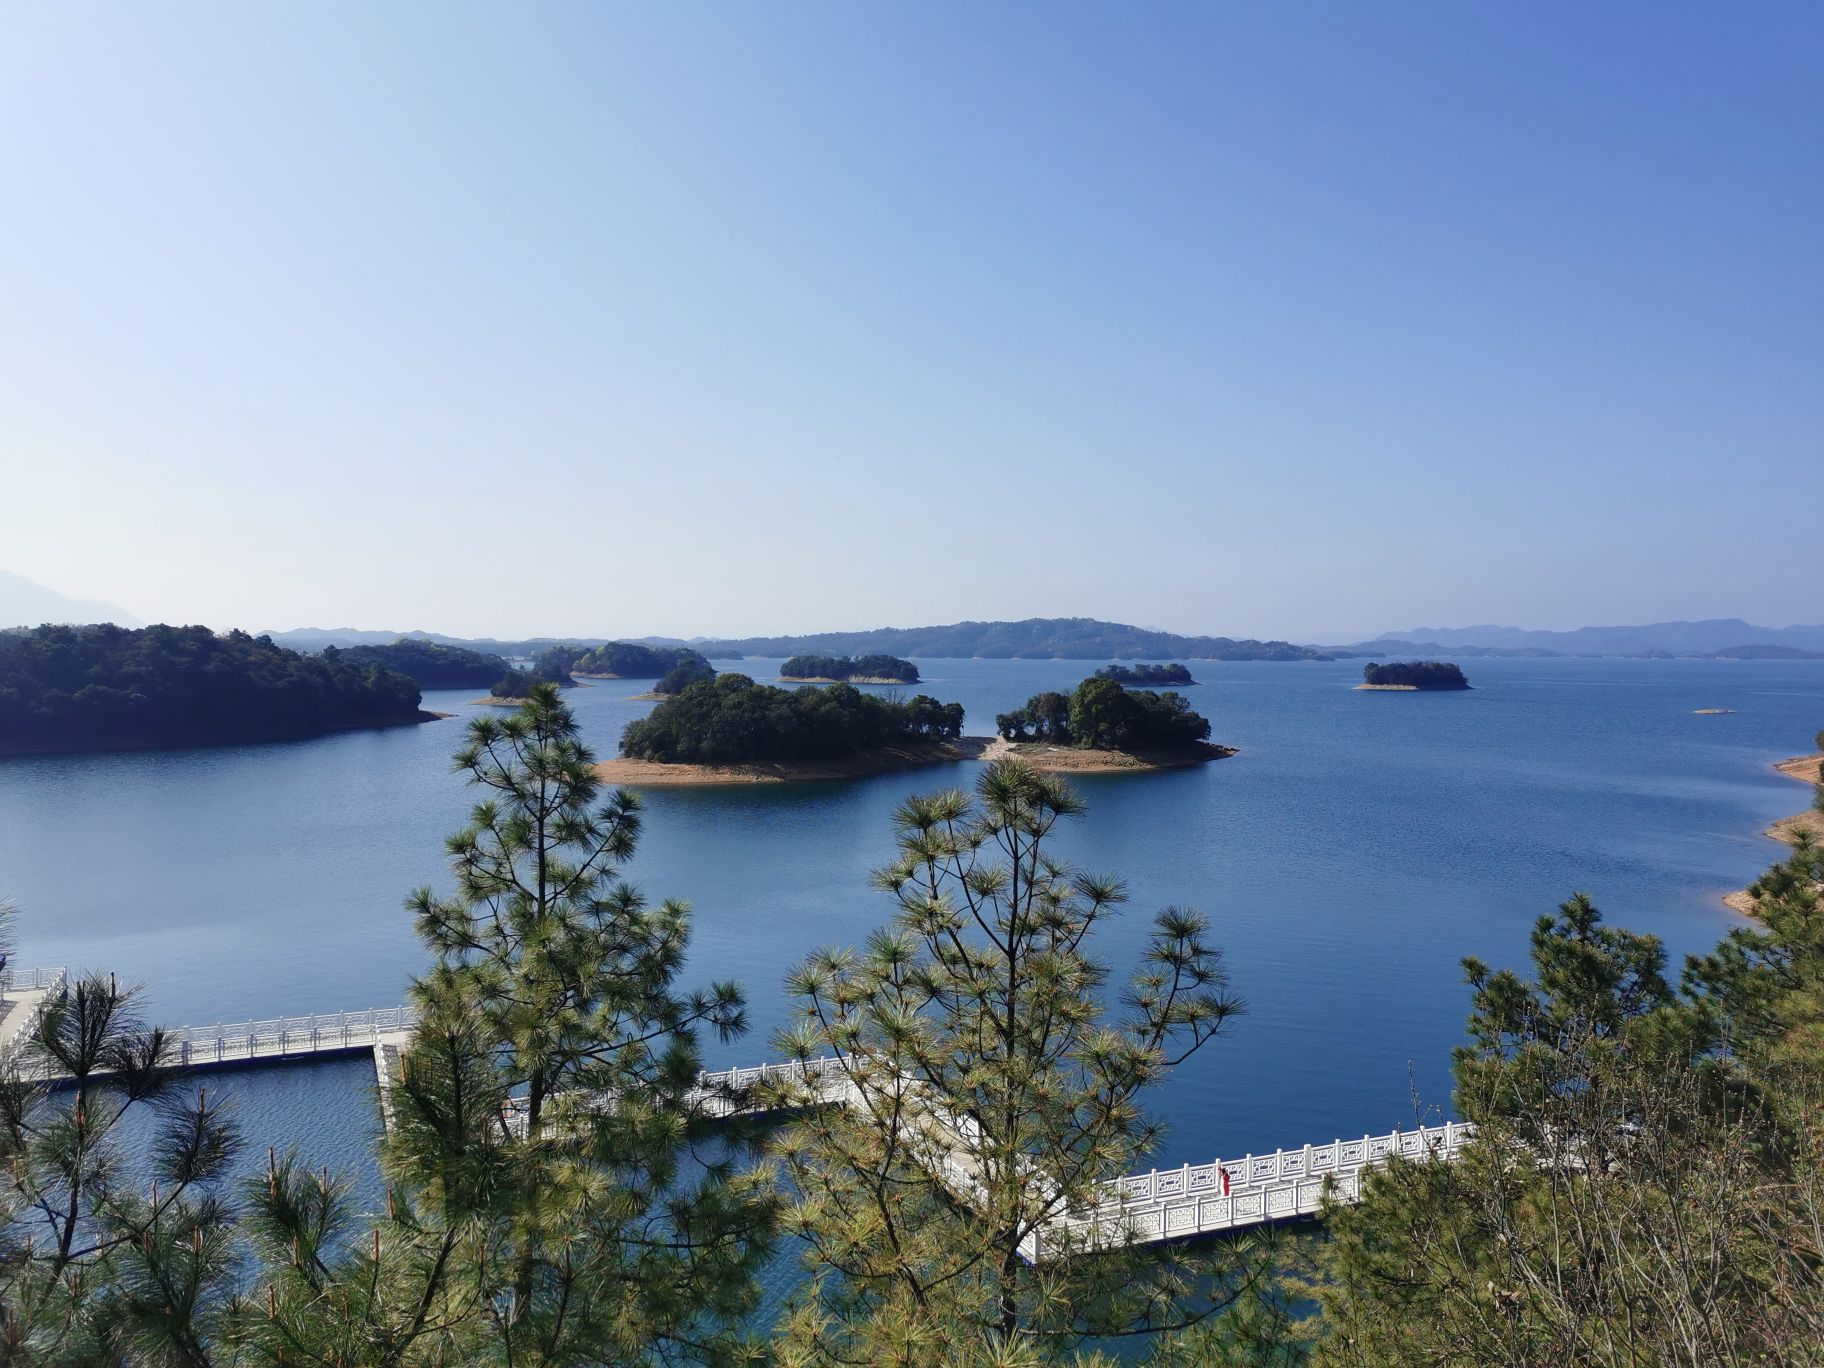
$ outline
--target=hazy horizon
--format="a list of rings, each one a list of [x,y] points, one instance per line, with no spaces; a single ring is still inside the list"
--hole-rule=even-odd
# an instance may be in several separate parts
[[[18,191],[0,226],[0,449],[9,500],[5,568],[77,599],[111,601],[146,621],[527,636],[755,635],[1082,615],[1175,631],[1339,644],[1420,623],[1548,628],[1735,617],[1770,627],[1816,622],[1824,480],[1823,10],[1809,4],[1494,10],[1450,6],[913,8],[435,4],[290,8],[200,3],[181,8],[12,6],[0,19],[0,172]]]

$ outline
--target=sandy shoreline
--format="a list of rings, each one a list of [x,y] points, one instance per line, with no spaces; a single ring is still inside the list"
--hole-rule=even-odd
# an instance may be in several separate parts
[[[595,773],[604,783],[635,788],[763,784],[856,778],[903,769],[975,758],[979,751],[976,737],[956,741],[917,743],[885,747],[830,761],[717,766],[688,764],[668,764],[624,757],[597,763]]]
[[[906,681],[887,677],[869,676],[854,676],[844,679],[827,677],[785,676],[781,675],[777,677],[781,682],[798,683],[831,684],[841,683],[883,685],[910,687],[922,681]]]
[[[1793,844],[1799,832],[1804,831],[1824,842],[1824,813],[1811,807],[1803,811],[1779,820],[1763,832],[1764,836],[1789,845]],[[1777,772],[1797,782],[1813,784],[1820,780],[1820,765],[1824,763],[1824,753],[1790,758],[1777,763],[1773,767]],[[1726,894],[1721,901],[1733,910],[1744,915],[1752,915],[1755,901],[1747,889]]]
[[[1037,742],[1014,743],[998,737],[987,741],[979,757],[989,761],[1006,757],[1018,758],[1036,769],[1049,773],[1073,773],[1102,774],[1154,771],[1189,767],[1234,755],[1236,749],[1204,742],[1189,750],[1127,753],[1119,751],[1056,746]]]

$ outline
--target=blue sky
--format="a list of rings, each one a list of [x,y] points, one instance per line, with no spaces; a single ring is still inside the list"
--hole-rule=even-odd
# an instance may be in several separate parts
[[[1734,614],[1773,624],[1824,619],[1824,6],[1798,5],[364,4],[6,5],[0,22],[0,464],[7,500],[0,568],[152,618],[262,627],[348,625],[488,633],[744,633],[1081,613],[1183,630],[1320,639],[1418,625],[1498,620],[1542,627]]]

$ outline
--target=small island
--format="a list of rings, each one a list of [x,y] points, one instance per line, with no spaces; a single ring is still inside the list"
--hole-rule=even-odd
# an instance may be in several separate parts
[[[917,667],[909,661],[885,654],[857,656],[794,655],[785,661],[780,668],[780,680],[801,683],[915,684],[921,681]]]
[[[691,664],[710,670],[708,659],[693,648],[673,646],[657,646],[628,642],[610,642],[592,649],[577,649],[566,663],[567,672],[581,678],[614,679],[662,679],[679,666]]]
[[[1039,769],[1057,772],[1111,773],[1180,768],[1234,755],[1234,748],[1209,743],[1210,721],[1191,709],[1185,697],[1169,690],[1161,693],[1127,689],[1098,672],[1067,694],[1050,690],[1033,696],[1023,707],[996,717],[999,740],[984,753],[985,759],[1013,753]]]
[[[215,746],[311,738],[338,731],[409,725],[445,716],[420,709],[420,687],[407,675],[376,664],[357,665],[334,651],[309,656],[239,630],[218,635],[205,627],[160,625],[134,630],[106,624],[94,626],[52,625],[0,632],[0,755],[37,754]]]
[[[1383,664],[1371,662],[1363,667],[1364,682],[1356,687],[1360,690],[1381,691],[1432,691],[1465,690],[1471,687],[1460,667],[1453,663],[1434,660],[1395,662]]]
[[[758,783],[857,777],[893,769],[967,758],[971,751],[961,742],[963,706],[920,695],[905,701],[868,695],[846,683],[815,690],[780,689],[732,672],[691,683],[623,730],[619,759],[597,765],[597,774],[606,782],[636,786]]]
[[[1158,664],[1142,663],[1126,665],[1116,663],[1096,670],[1094,677],[1109,680],[1127,686],[1139,686],[1146,687],[1197,684],[1186,665],[1180,663]]]

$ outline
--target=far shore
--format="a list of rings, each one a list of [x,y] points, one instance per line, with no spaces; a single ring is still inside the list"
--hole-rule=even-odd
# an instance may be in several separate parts
[[[1808,832],[1819,841],[1824,841],[1824,813],[1811,807],[1776,822],[1763,833],[1766,837],[1791,845],[1795,842],[1800,832]],[[1824,752],[1780,761],[1772,767],[1782,775],[1801,783],[1814,784],[1820,780],[1820,766],[1824,764]],[[1753,915],[1755,900],[1748,890],[1744,889],[1726,895],[1722,901],[1733,910],[1744,915]]]
[[[868,676],[853,676],[843,679],[831,677],[793,676],[779,675],[780,682],[827,684],[845,683],[860,684],[910,686],[921,681],[907,681],[888,677]]]
[[[979,757],[989,761],[1008,757],[1020,759],[1034,768],[1049,773],[1105,774],[1146,772],[1190,767],[1237,754],[1235,748],[1200,741],[1190,748],[1162,751],[1131,752],[1052,745],[1040,742],[1011,742],[998,737],[988,740]]]
[[[831,760],[722,765],[664,763],[623,757],[599,763],[595,767],[596,775],[605,783],[636,788],[763,784],[860,778],[891,771],[976,758],[983,743],[980,738],[963,738],[954,741],[916,742],[878,748]]]

